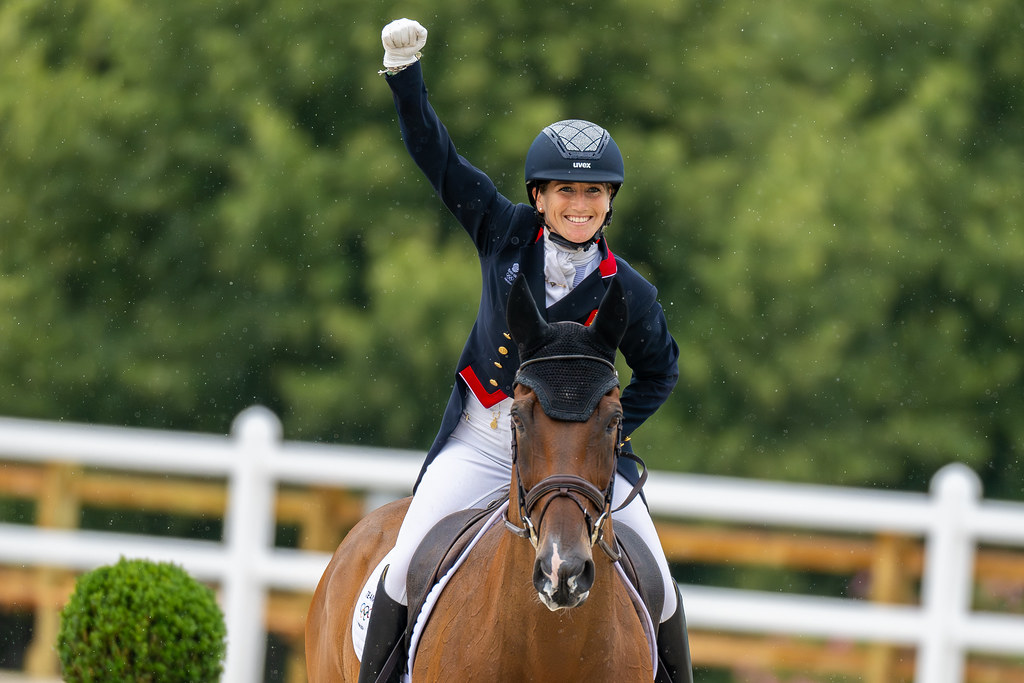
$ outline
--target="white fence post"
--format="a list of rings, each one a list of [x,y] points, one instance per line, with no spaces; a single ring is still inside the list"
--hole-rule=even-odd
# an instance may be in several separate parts
[[[0,418],[0,470],[14,463],[74,463],[87,468],[228,479],[223,542],[145,536],[105,531],[48,529],[0,522],[0,567],[54,567],[83,572],[127,556],[179,564],[201,581],[218,582],[229,636],[223,683],[253,683],[262,679],[265,656],[265,615],[268,590],[312,591],[331,554],[273,547],[276,491],[279,484],[329,486],[372,492],[407,493],[422,464],[422,452],[283,441],[280,421],[265,408],[253,407],[236,416],[230,439],[225,436]],[[967,652],[1017,658],[1024,656],[1024,615],[972,609],[974,560],[979,542],[1024,549],[1024,503],[981,499],[980,481],[967,466],[956,464],[941,469],[932,480],[931,493],[873,490],[654,472],[644,489],[656,517],[719,520],[725,523],[869,534],[898,534],[926,540],[920,605],[884,605],[857,600],[691,585],[683,586],[690,628],[886,644],[917,648],[915,683],[962,683]]]
[[[230,560],[225,574],[224,601],[228,640],[223,683],[249,683],[262,680],[265,657],[265,633],[264,626],[267,597],[261,574],[273,544],[276,482],[270,477],[268,462],[280,445],[282,438],[282,424],[271,411],[261,406],[252,406],[238,415],[232,425],[232,434],[236,441],[237,455],[228,483],[229,496],[224,535]]]
[[[981,496],[981,484],[976,474],[963,464],[955,463],[944,467],[932,478],[931,487],[935,511],[927,536],[921,595],[924,618],[924,630],[919,648],[915,683],[960,683],[963,679],[966,657],[963,634],[967,624],[971,603],[976,542],[970,527],[970,517],[977,510]]]

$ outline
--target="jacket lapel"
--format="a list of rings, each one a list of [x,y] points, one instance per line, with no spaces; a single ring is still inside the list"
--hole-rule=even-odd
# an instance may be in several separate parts
[[[608,248],[606,240],[602,238],[598,245],[602,256],[600,265],[566,296],[547,309],[546,314],[549,322],[555,320],[569,320],[589,324],[607,289],[609,279],[617,273],[617,267],[614,256]],[[541,287],[543,301],[543,279]]]
[[[544,268],[544,252],[543,229],[540,229],[534,242],[522,250],[522,267],[521,272],[526,273],[529,288],[540,311],[546,313],[545,301],[546,303]]]

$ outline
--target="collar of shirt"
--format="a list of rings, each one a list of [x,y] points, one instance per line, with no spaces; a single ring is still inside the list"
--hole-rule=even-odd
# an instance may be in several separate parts
[[[598,267],[600,259],[600,249],[594,244],[585,249],[571,249],[558,244],[549,238],[549,229],[545,228],[544,233],[544,266],[546,301],[546,305],[550,306],[563,298],[588,275]]]

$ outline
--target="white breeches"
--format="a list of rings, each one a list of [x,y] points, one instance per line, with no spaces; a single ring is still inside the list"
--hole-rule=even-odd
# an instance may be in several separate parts
[[[407,604],[406,575],[413,555],[420,542],[436,522],[451,513],[475,507],[483,507],[498,498],[511,482],[511,432],[509,411],[511,398],[487,410],[469,393],[462,421],[424,473],[402,524],[395,546],[388,555],[390,567],[385,578],[385,591],[396,601]],[[638,496],[625,508],[613,514],[613,520],[625,523],[638,533],[651,550],[658,564],[665,586],[665,601],[661,622],[672,616],[676,609],[675,584],[653,522],[645,504]],[[632,487],[621,474],[616,474],[612,509],[620,505]]]

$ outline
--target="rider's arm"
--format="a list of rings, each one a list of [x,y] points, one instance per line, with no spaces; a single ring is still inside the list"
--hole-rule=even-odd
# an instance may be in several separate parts
[[[385,48],[385,64],[406,59],[412,61],[383,71],[392,91],[403,139],[409,154],[425,175],[442,201],[472,237],[479,252],[488,252],[503,237],[500,233],[511,221],[517,206],[499,193],[490,178],[458,154],[447,130],[430,104],[418,55],[426,39],[426,30],[421,33],[398,20],[387,26],[399,25],[391,30],[386,26],[382,38]],[[399,44],[404,52],[395,57],[388,45]]]

